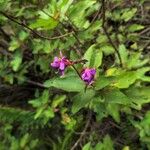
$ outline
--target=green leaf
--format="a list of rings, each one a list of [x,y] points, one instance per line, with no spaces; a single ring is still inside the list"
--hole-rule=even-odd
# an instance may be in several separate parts
[[[141,55],[141,53],[139,52],[134,52],[132,53],[131,53],[129,57],[126,65],[128,69],[141,67],[142,66],[146,64],[146,63],[150,60],[145,58],[144,60],[142,60],[140,59]]]
[[[94,149],[95,150],[114,150],[113,145],[113,143],[109,135],[106,135],[103,140],[103,144],[102,142],[97,143],[97,144]]]
[[[127,8],[123,10],[123,13],[120,18],[126,21],[128,21],[134,16],[137,11],[137,8]]]
[[[49,106],[49,108],[48,106],[44,112],[45,117],[49,119],[54,117],[54,113],[52,108]]]
[[[89,67],[97,68],[101,65],[102,61],[102,51],[99,49],[97,49],[95,44],[91,46],[90,46],[88,50],[86,51],[84,55],[84,59],[88,60],[89,61],[85,64]]]
[[[42,18],[38,19],[37,18],[36,22],[35,22],[31,24],[30,23],[30,28],[34,29],[37,28],[49,29],[53,29],[57,26],[58,22],[59,21],[57,21],[52,18],[46,19],[40,19]]]
[[[27,132],[21,139],[20,144],[21,148],[24,148],[27,143],[29,138],[29,134]]]
[[[41,116],[44,111],[44,107],[39,107],[36,112],[36,113],[34,117],[34,119],[36,119],[40,117],[41,117]]]
[[[138,24],[133,24],[129,26],[127,30],[129,32],[133,32],[138,31],[145,28],[143,27],[145,26]]]
[[[1,11],[4,10],[10,9],[11,3],[11,1],[9,0],[0,0],[0,9]]]
[[[10,42],[9,51],[13,51],[20,47],[20,44],[18,40],[16,39],[14,39]]]
[[[97,121],[101,121],[103,118],[108,116],[107,110],[106,109],[106,105],[104,101],[104,98],[103,100],[101,96],[96,96],[96,98],[95,96],[90,104],[90,108],[96,113],[96,117]]]
[[[80,109],[84,107],[88,104],[91,102],[89,101],[92,101],[93,96],[94,98],[95,92],[95,91],[91,89],[88,89],[85,93],[84,91],[82,92],[81,92],[72,98],[73,103],[72,110],[73,115],[74,114],[80,110]]]
[[[52,103],[52,107],[55,108],[59,105],[66,99],[66,95],[60,95],[56,97],[55,97]]]
[[[110,103],[112,104],[108,104],[106,108],[108,113],[112,116],[115,121],[119,123],[120,121],[120,116],[119,109],[119,105],[118,104],[114,104]]]
[[[100,45],[100,49],[103,53],[104,52],[105,55],[109,55],[114,53],[114,49],[110,44],[109,46],[107,42],[106,44],[102,45],[101,47]]]
[[[134,82],[138,79],[137,74],[137,72],[135,71],[123,71],[123,72],[119,74],[121,75],[116,76],[116,83],[112,84],[116,87],[121,88],[127,88],[134,83],[136,83]]]
[[[95,83],[94,87],[95,85],[95,90],[99,90],[107,86],[111,83],[110,78],[100,75],[96,80]]]
[[[119,45],[119,51],[123,65],[126,65],[128,58],[128,53],[126,48],[124,44],[120,44],[122,45]]]
[[[109,135],[106,135],[104,139],[103,140],[104,150],[114,150],[113,145],[113,143]]]
[[[124,91],[124,92],[128,97],[132,103],[131,107],[132,107],[139,110],[142,108],[143,104],[149,103],[150,101],[150,88],[148,87],[134,88],[136,87],[131,87]]]
[[[91,142],[89,142],[83,146],[82,150],[92,150],[91,146]]]
[[[47,88],[53,87],[64,90],[64,91],[73,92],[79,92],[84,90],[85,86],[84,82],[77,76],[73,75],[74,76],[69,76],[65,75],[67,76],[60,78],[56,78],[45,81],[44,84]]]
[[[111,89],[109,90],[104,92],[103,95],[104,98],[107,103],[111,103],[118,104],[127,105],[131,104],[131,101],[127,96],[117,89]]]
[[[146,76],[145,73],[150,71],[150,67],[142,67],[144,68],[137,69],[136,74],[138,79],[142,79],[140,80],[150,82],[150,76]]]
[[[19,68],[22,62],[22,55],[21,51],[17,50],[19,51],[17,51],[14,53],[13,60],[12,59],[11,64],[13,71],[18,71]]]
[[[21,31],[19,34],[19,39],[22,41],[26,40],[28,37],[29,35],[30,34],[24,31]]]
[[[70,7],[68,14],[69,17],[72,22],[79,28],[84,29],[82,28],[86,28],[88,27],[90,23],[89,22],[86,18],[87,14],[88,16],[88,11],[86,10],[91,9],[95,8],[94,7],[94,5],[96,2],[95,0],[91,1],[92,0],[85,0],[83,1],[76,1],[78,2],[74,4],[73,7]]]
[[[66,16],[64,15],[68,12],[67,11],[73,2],[73,0],[61,0],[63,1],[59,1],[61,2],[59,6],[61,17],[62,18]]]

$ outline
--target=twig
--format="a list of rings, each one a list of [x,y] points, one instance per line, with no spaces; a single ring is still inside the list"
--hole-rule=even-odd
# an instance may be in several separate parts
[[[27,79],[26,81],[25,79],[25,82],[31,84],[42,88],[46,88],[43,84],[38,82],[32,81]]]
[[[74,65],[73,64],[71,65],[76,72],[82,81],[82,78],[80,74]]]
[[[82,45],[82,44],[78,38],[76,34],[76,30],[77,31],[73,24],[72,23],[68,16],[67,17],[69,22],[67,22],[71,25],[73,32],[72,30],[73,34],[73,35],[79,44]],[[66,28],[65,24],[64,24],[59,20],[58,20],[43,10],[41,11],[51,18],[57,21],[65,28]],[[68,29],[67,28],[67,30],[68,30]]]
[[[75,26],[73,24],[68,16],[65,16],[68,18],[68,22],[66,22],[70,24],[72,28],[72,32],[71,32],[74,37],[78,43],[79,45],[83,46],[83,44],[80,40],[77,35],[77,30]],[[41,10],[41,11],[51,18],[57,21],[69,32],[69,30],[67,29],[65,24],[62,24],[64,23],[59,20],[55,18],[48,13],[43,10]],[[81,56],[81,53],[76,53],[80,55],[78,56]],[[81,47],[77,46],[78,49],[81,49],[79,48]]]
[[[150,29],[150,27],[149,27],[145,29],[140,32],[140,35],[147,33]]]
[[[119,53],[117,48],[113,42],[108,32],[107,31],[106,27],[105,26],[105,0],[102,0],[102,21],[103,19],[102,23],[102,27],[110,43],[114,49],[117,55],[120,62],[120,66],[122,67],[123,66],[121,57]]]
[[[48,87],[44,86],[44,84],[34,81],[31,80],[26,78],[25,80],[21,78],[19,78],[16,74],[14,77],[19,80],[24,82],[27,83],[37,86],[42,88],[46,88]]]
[[[78,145],[79,144],[86,133],[88,128],[91,121],[92,114],[90,110],[87,116],[88,119],[84,128],[84,129],[81,134],[79,138],[72,147],[71,150],[74,150]]]
[[[65,34],[59,36],[51,37],[46,37],[33,30],[32,28],[28,27],[25,23],[17,21],[18,20],[14,19],[14,17],[7,14],[1,11],[0,12],[1,14],[10,20],[21,26],[22,26],[27,29],[40,38],[49,40],[53,40],[62,38],[68,36],[68,35],[73,34],[73,32],[69,32]]]

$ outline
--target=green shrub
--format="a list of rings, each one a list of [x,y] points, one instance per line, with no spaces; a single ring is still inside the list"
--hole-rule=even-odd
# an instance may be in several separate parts
[[[149,75],[150,69],[150,56],[148,50],[149,37],[147,35],[148,29],[148,25],[146,24],[148,13],[146,0],[141,1],[105,0],[45,0],[40,1],[32,0],[17,1],[3,0],[0,3],[0,132],[0,149],[20,150],[21,149],[29,150],[36,149],[72,150],[76,149],[91,150],[106,150],[121,149],[125,150],[134,149],[143,149],[150,148],[149,123],[149,114],[148,110],[150,101]],[[52,67],[51,64],[56,56],[60,57],[65,56],[60,61],[64,62],[65,67]],[[81,77],[84,73],[90,71],[89,69],[94,69],[95,73],[89,75],[91,81],[86,81],[85,77]]]

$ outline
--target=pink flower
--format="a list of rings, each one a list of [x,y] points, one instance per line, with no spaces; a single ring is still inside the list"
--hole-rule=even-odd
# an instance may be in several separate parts
[[[91,68],[87,68],[83,70],[81,76],[82,79],[85,83],[86,81],[86,84],[90,85],[94,82],[94,78],[96,73],[96,70],[93,68],[89,69]]]
[[[60,75],[64,75],[65,68],[69,65],[70,65],[71,62],[67,59],[65,58],[67,57],[62,56],[62,55],[60,52],[61,57],[54,57],[54,60],[51,64],[51,66],[56,69],[58,69],[58,71],[62,74]]]

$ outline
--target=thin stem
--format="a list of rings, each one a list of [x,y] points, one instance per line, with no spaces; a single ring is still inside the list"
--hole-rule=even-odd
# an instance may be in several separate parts
[[[76,72],[82,81],[82,78],[80,74],[74,65],[73,64],[71,65]]]
[[[123,66],[121,57],[118,50],[116,46],[113,42],[108,32],[107,31],[106,27],[105,26],[105,20],[106,22],[105,17],[105,0],[102,0],[102,21],[103,19],[102,26],[104,31],[108,39],[110,44],[111,44],[115,51],[117,55],[120,62],[120,63],[121,68]]]
[[[71,149],[72,150],[74,150],[79,144],[86,133],[91,121],[92,116],[92,112],[90,111],[89,110],[87,117],[88,120],[87,121],[83,131],[82,132],[79,138],[75,143]]]
[[[7,14],[1,11],[0,12],[1,14],[10,20],[21,26],[22,26],[30,31],[38,37],[41,38],[49,40],[53,40],[62,38],[74,33],[73,31],[71,32],[69,32],[65,34],[59,36],[51,37],[46,37],[33,30],[32,28],[28,27],[25,23],[17,21],[18,20],[14,19],[14,17]]]

